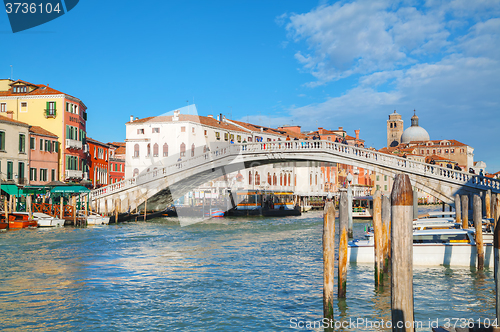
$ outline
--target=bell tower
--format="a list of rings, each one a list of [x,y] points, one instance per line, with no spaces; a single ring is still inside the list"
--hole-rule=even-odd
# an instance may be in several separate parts
[[[389,115],[389,120],[387,120],[387,147],[391,147],[396,146],[401,143],[401,137],[404,131],[402,118],[400,114],[396,113],[396,109],[395,112]]]

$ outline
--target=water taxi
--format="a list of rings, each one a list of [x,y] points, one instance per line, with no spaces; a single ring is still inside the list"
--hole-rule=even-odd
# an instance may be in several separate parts
[[[32,227],[36,228],[37,226],[37,222],[33,218],[29,218],[29,214],[25,212],[12,212],[8,214],[8,228],[11,229],[16,229]],[[5,215],[2,211],[1,219],[5,220]]]
[[[449,229],[433,229],[417,230],[413,232],[413,264],[418,265],[437,266],[441,265],[450,266],[476,266],[477,256],[474,229],[459,229],[451,228]],[[366,264],[374,264],[374,247],[373,236],[367,239],[363,240],[356,240],[348,242],[348,258],[351,263]],[[484,266],[493,266],[494,259],[492,243],[484,243]]]
[[[36,212],[34,213],[33,214],[33,219],[37,221],[38,227],[60,227],[64,226],[65,220],[63,219],[57,218],[44,213]]]

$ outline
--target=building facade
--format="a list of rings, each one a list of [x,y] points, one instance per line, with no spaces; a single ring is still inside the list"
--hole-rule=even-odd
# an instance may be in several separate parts
[[[60,154],[58,136],[38,126],[31,126],[29,132],[30,132],[29,145],[29,180],[31,185],[44,185],[51,181],[55,181],[59,179],[59,152]]]
[[[93,188],[98,188],[109,184],[109,146],[106,144],[93,139],[87,136],[86,142],[88,149],[87,161],[86,162],[88,168],[89,180],[91,181]]]
[[[35,84],[20,80],[15,81],[2,79],[0,83],[0,115],[6,115],[11,111],[13,119],[24,122],[30,125],[41,127],[57,136],[60,150],[58,154],[59,160],[59,168],[58,173],[60,181],[72,180],[77,181],[84,179],[86,175],[84,172],[85,168],[86,158],[83,148],[86,136],[87,109],[84,103],[77,98],[52,88],[47,85]]]
[[[109,184],[115,183],[121,181],[125,178],[125,159],[126,155],[125,150],[125,142],[113,142],[106,144],[110,147],[109,154],[110,152],[109,165]]]
[[[29,131],[29,125],[23,122],[18,121],[6,116],[2,116],[0,119],[0,180],[7,181],[20,185],[28,185],[28,175],[29,153],[28,149]]]

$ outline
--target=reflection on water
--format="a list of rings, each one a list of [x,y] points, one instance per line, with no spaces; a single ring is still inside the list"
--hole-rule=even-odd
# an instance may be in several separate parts
[[[102,330],[213,331],[277,331],[294,330],[290,321],[319,322],[322,317],[322,255],[321,242],[322,222],[321,213],[311,212],[298,217],[282,218],[232,218],[216,219],[182,228],[175,220],[160,219],[146,223],[142,222],[101,227],[25,230],[0,234],[0,249],[3,254],[0,266],[0,324],[5,331],[79,331]],[[417,267],[414,273],[415,319],[423,321],[448,318],[493,318],[494,300],[493,275],[491,270],[455,269],[444,267]],[[347,299],[337,301],[334,316],[342,322],[390,320],[390,279],[385,279],[383,287],[375,288],[373,267],[350,264],[347,275]],[[385,329],[363,326],[336,329],[340,331],[380,331]],[[355,237],[362,237],[364,222],[355,222]],[[323,331],[318,326],[299,330]]]

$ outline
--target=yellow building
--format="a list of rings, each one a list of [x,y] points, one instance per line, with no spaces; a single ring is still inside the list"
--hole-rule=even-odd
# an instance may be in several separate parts
[[[78,181],[86,178],[86,155],[84,151],[86,132],[87,109],[84,103],[77,98],[49,87],[48,85],[34,84],[21,80],[13,81],[9,79],[0,79],[0,116],[10,116],[15,120],[21,121],[34,126],[38,126],[53,133],[59,137],[59,181]]]

